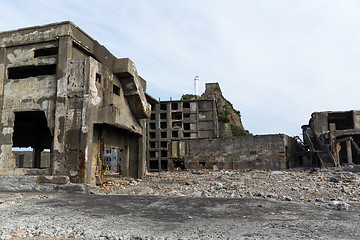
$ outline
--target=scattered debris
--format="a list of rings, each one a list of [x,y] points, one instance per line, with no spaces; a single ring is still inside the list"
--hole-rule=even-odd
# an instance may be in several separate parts
[[[271,199],[285,201],[300,202],[322,206],[327,208],[331,207],[341,210],[348,210],[349,206],[348,202],[356,202],[360,201],[360,191],[359,187],[360,181],[359,173],[355,173],[344,171],[336,171],[323,169],[309,170],[296,169],[287,171],[273,171],[257,170],[247,171],[225,170],[218,171],[204,170],[154,173],[145,177],[144,179],[122,178],[114,179],[98,187],[99,191],[103,194],[119,194],[142,195],[169,196],[206,197],[249,198],[249,197]]]

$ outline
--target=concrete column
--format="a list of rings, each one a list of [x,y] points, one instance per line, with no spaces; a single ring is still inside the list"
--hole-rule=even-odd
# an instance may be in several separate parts
[[[140,122],[143,128],[142,135],[143,133],[143,135],[139,137],[138,144],[139,145],[138,150],[138,178],[143,178],[145,174],[146,162],[146,128],[145,123],[146,125],[146,119],[141,119]],[[169,126],[168,129],[171,129]]]
[[[352,164],[353,163],[352,158],[352,154],[351,141],[349,140],[346,141],[347,153],[347,159],[349,164]]]
[[[72,39],[68,36],[60,37],[59,40],[58,60],[56,72],[57,84],[56,106],[55,111],[55,116],[54,139],[53,144],[52,155],[51,170],[53,175],[65,175],[66,170],[65,161],[65,136],[66,134],[65,129],[66,123],[67,101],[67,80],[66,78],[68,66],[68,61],[72,56]]]
[[[336,166],[339,165],[340,161],[339,162],[339,157],[337,153],[337,145],[335,141],[336,141],[336,125],[334,123],[330,123],[329,126],[330,134],[330,143],[331,151],[336,163]]]
[[[41,148],[35,148],[33,151],[33,168],[40,168],[41,166],[41,152],[44,150]]]
[[[121,175],[124,176],[129,176],[130,172],[129,166],[130,156],[130,150],[129,146],[130,142],[128,135],[125,140],[125,148],[123,152],[123,156],[121,164]]]

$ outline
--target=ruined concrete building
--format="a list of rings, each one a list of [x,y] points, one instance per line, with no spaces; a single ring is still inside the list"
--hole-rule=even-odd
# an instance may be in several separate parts
[[[312,113],[311,118],[308,125],[302,125],[303,133],[303,137],[304,145],[307,151],[308,155],[306,158],[308,162],[304,165],[330,167],[348,164],[360,164],[360,111],[352,110],[354,111],[336,111],[316,112]]]
[[[171,140],[188,139],[193,139],[214,138],[219,136],[216,103],[214,99],[195,99],[191,100],[183,100],[152,102],[151,116],[148,125],[148,171],[172,170],[172,166],[168,166],[168,158],[169,154],[168,150],[169,144]]]
[[[26,175],[41,175],[68,176],[72,182],[95,184],[97,174],[100,178],[104,170],[103,160],[106,149],[117,149],[122,157],[117,170],[124,176],[142,177],[145,171],[146,139],[145,119],[150,116],[150,107],[146,99],[146,83],[138,74],[133,62],[129,58],[118,59],[104,47],[71,22],[63,22],[47,25],[22,29],[0,33],[0,114],[1,118],[0,129],[0,174],[13,176]],[[13,148],[33,147],[31,164],[24,165],[24,161],[15,158]],[[50,154],[50,164],[43,164],[42,151],[47,148]]]

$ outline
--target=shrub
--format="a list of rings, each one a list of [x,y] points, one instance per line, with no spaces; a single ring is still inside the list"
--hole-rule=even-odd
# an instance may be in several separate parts
[[[197,96],[193,94],[184,94],[183,96],[182,94],[181,100],[191,100],[195,98]]]
[[[230,125],[233,136],[248,136],[252,134],[248,131],[241,128],[241,127],[234,124],[232,124]]]

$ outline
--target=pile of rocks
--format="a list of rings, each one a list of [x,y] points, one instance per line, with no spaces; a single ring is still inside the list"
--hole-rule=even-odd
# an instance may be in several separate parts
[[[317,169],[307,170],[297,169],[299,170],[275,171],[254,170],[248,171],[222,170],[218,171],[200,170],[152,173],[147,175],[144,179],[122,178],[110,178],[106,183],[99,187],[99,191],[104,194],[119,194],[142,195],[169,196],[210,197],[239,198],[250,198],[248,197],[275,199],[285,201],[296,201],[311,204],[319,205],[340,210],[347,210],[349,207],[349,202],[356,202],[360,201],[360,180],[359,173],[346,171],[336,170]]]

